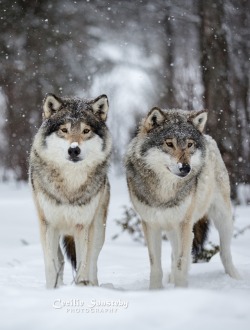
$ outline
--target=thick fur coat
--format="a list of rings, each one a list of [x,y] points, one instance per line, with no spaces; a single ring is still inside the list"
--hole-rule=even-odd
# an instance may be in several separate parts
[[[172,267],[170,279],[176,286],[186,286],[193,239],[193,227],[201,219],[205,217],[212,220],[219,232],[221,260],[227,273],[234,278],[240,278],[233,264],[230,249],[233,226],[230,198],[230,188],[228,174],[216,143],[210,136],[203,134],[204,127],[207,119],[207,111],[162,110],[158,108],[153,108],[142,122],[136,136],[129,145],[125,161],[128,187],[133,205],[141,217],[148,248],[151,267],[150,288],[160,288],[162,284],[161,249],[161,231],[165,229],[172,246]]]
[[[48,94],[44,102],[43,109],[43,122],[36,135],[32,147],[30,157],[30,180],[32,187],[35,204],[38,212],[42,245],[44,253],[45,264],[46,282],[48,288],[56,287],[63,282],[63,256],[60,245],[60,238],[64,237],[64,242],[68,255],[76,269],[76,284],[90,284],[97,285],[97,260],[104,241],[107,210],[109,202],[109,183],[107,175],[111,152],[111,138],[105,122],[107,117],[108,107],[108,100],[105,94],[93,100],[85,100],[77,98],[59,98],[52,94]]]

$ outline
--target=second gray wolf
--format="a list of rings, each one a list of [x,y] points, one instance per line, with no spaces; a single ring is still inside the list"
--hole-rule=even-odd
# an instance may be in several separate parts
[[[193,227],[201,219],[207,218],[213,221],[219,233],[220,241],[220,254],[223,265],[227,274],[236,279],[240,277],[232,261],[230,246],[233,228],[233,223],[230,198],[230,187],[228,174],[216,143],[211,137],[203,133],[207,118],[207,111],[163,110],[156,107],[149,111],[146,117],[142,121],[135,137],[129,145],[125,160],[127,182],[132,203],[141,218],[148,249],[151,269],[150,274],[150,289],[162,288],[161,243],[161,231],[165,230],[172,246],[172,263],[170,279],[176,286],[187,286],[187,278],[190,261],[193,238]]]
[[[108,108],[108,99],[105,94],[91,100],[86,100],[73,97],[59,97],[49,93],[44,100],[43,109],[43,122],[36,135],[31,149],[29,174],[35,203],[39,218],[41,240],[44,254],[46,281],[47,288],[54,288],[63,283],[63,272],[64,260],[59,238],[63,239],[66,251],[76,269],[75,283],[81,285],[98,285],[97,272],[97,259],[104,242],[106,220],[110,194],[109,182],[107,175],[111,152],[111,138],[106,123]]]

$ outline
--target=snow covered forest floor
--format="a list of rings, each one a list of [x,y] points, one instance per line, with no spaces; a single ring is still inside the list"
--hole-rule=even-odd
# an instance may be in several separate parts
[[[54,290],[46,290],[43,259],[39,238],[38,223],[29,188],[25,186],[4,185],[0,186],[1,228],[0,235],[1,252],[0,269],[0,297],[1,329],[10,329],[66,329],[127,329],[133,328],[148,329],[242,329],[249,329],[250,319],[250,229],[232,240],[233,261],[243,277],[241,281],[233,280],[224,273],[218,254],[213,257],[209,263],[192,264],[190,272],[188,289],[175,289],[167,281],[167,275],[170,268],[170,247],[168,242],[163,243],[164,291],[149,291],[149,263],[146,247],[135,242],[125,233],[115,240],[111,237],[121,230],[114,221],[123,213],[122,205],[130,205],[124,179],[112,177],[111,182],[112,191],[105,243],[99,259],[99,277],[100,287],[76,287],[72,282],[72,269],[67,261],[64,287]],[[250,207],[243,206],[235,208],[235,232],[249,224]],[[216,243],[218,242],[217,234],[212,228],[209,239]]]

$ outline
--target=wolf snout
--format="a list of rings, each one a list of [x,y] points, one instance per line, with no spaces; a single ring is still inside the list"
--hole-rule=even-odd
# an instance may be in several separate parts
[[[73,161],[75,161],[79,160],[78,156],[80,155],[81,151],[81,149],[77,146],[72,146],[68,149],[68,153],[70,157],[70,159]]]
[[[178,166],[180,174],[179,175],[183,177],[184,177],[189,173],[191,169],[190,165],[186,163],[182,164],[183,163],[178,163]]]

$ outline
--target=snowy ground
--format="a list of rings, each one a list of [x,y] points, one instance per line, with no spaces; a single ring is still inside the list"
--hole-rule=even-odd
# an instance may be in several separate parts
[[[55,290],[46,290],[42,252],[39,240],[38,223],[30,192],[28,187],[0,186],[1,229],[0,234],[1,253],[0,258],[0,309],[1,329],[55,329],[59,325],[61,330],[66,328],[79,329],[128,329],[132,328],[149,329],[241,329],[250,329],[250,229],[232,241],[232,248],[234,261],[243,278],[240,282],[232,279],[224,274],[218,255],[214,256],[210,263],[192,264],[188,289],[175,289],[167,283],[167,274],[170,264],[170,248],[167,242],[163,245],[163,262],[165,273],[165,289],[160,291],[148,291],[149,265],[146,247],[134,242],[125,234],[116,240],[110,238],[120,230],[113,220],[121,216],[122,205],[129,203],[124,179],[112,179],[112,189],[111,204],[108,221],[106,242],[99,258],[99,280],[102,287],[77,287],[72,284],[72,273],[69,264],[66,269],[65,287]],[[238,207],[235,211],[236,227],[241,228],[249,224],[250,207]],[[216,233],[212,230],[210,239],[217,240]],[[119,306],[109,306],[117,303]],[[100,303],[106,305],[100,307]]]

